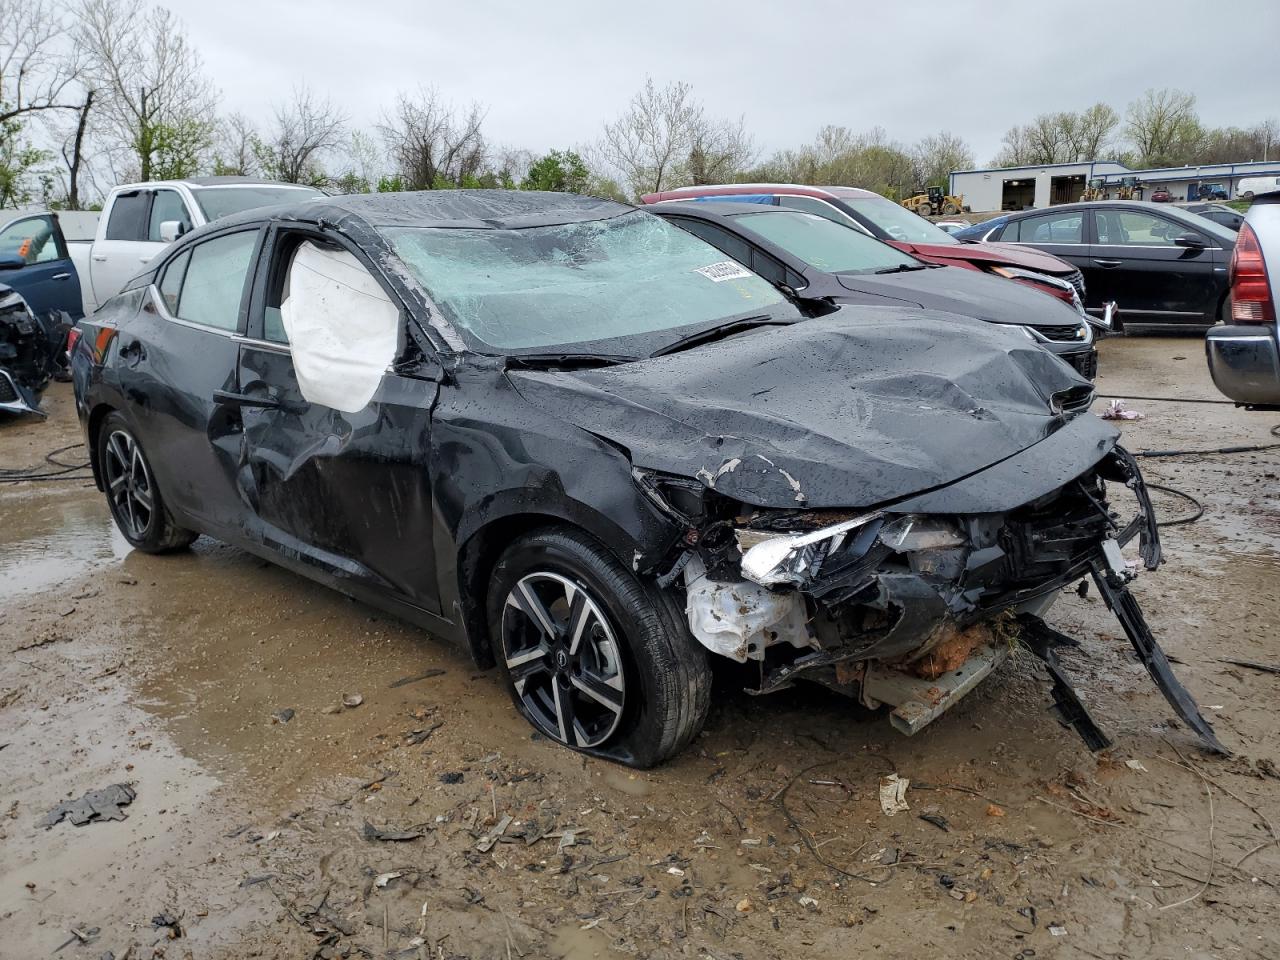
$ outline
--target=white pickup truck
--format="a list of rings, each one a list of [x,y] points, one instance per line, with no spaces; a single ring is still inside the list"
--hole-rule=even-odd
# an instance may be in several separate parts
[[[79,279],[86,316],[115,294],[163,248],[182,234],[225,216],[246,210],[324,194],[312,187],[239,177],[200,177],[176,181],[156,181],[118,186],[109,193],[98,221],[96,235],[91,243],[67,243]]]

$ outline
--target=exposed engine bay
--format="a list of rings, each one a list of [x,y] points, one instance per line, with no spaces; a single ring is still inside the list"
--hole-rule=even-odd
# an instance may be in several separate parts
[[[1055,655],[1056,648],[1077,643],[1040,619],[1063,587],[1091,579],[1117,618],[1155,682],[1186,723],[1215,751],[1226,752],[1167,664],[1126,584],[1137,574],[1124,560],[1120,548],[1137,537],[1143,565],[1153,571],[1161,561],[1157,526],[1136,460],[1117,446],[1088,473],[1010,512],[945,515],[893,511],[784,510],[743,507],[722,496],[699,497],[695,484],[653,492],[670,508],[692,510],[686,551],[665,579],[683,578],[690,631],[710,651],[740,662],[759,663],[758,693],[774,692],[805,678],[861,700],[866,706],[893,705],[892,724],[908,735],[921,729],[998,666],[1019,642],[1046,663],[1060,720],[1076,729],[1092,750],[1111,745],[1073,690]],[[1139,505],[1137,515],[1124,524],[1108,502],[1108,483],[1130,488]]]
[[[59,350],[71,325],[71,319],[63,313],[55,319],[37,316],[18,292],[0,285],[0,410],[16,413],[34,413],[44,416],[39,407],[40,395],[58,366]]]

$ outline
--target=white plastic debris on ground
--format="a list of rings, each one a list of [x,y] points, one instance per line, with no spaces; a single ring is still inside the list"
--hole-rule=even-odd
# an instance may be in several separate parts
[[[896,773],[880,779],[879,796],[882,812],[886,815],[891,816],[899,812],[909,811],[909,807],[905,799],[906,793],[910,783],[909,779],[901,778]]]
[[[1128,421],[1145,419],[1145,414],[1138,411],[1126,409],[1124,399],[1113,399],[1101,415],[1101,419],[1108,420],[1117,420]]]
[[[718,583],[708,579],[703,561],[695,557],[684,569],[687,598],[687,614],[691,631],[697,640],[710,651],[744,663],[749,659],[763,659],[765,648],[774,642],[789,642],[798,647],[811,646],[802,599],[797,592],[775,592],[751,582]]]
[[[365,267],[348,251],[325,249],[307,241],[299,246],[291,264],[286,295],[281,305],[281,319],[289,339],[299,388],[305,400],[351,414],[369,404],[398,348],[399,311]]]

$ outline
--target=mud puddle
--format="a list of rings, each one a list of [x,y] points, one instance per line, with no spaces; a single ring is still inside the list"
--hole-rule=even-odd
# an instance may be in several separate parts
[[[0,526],[0,603],[18,596],[49,589],[99,567],[123,561],[132,549],[114,525],[102,499],[48,489],[34,495],[26,492],[0,492],[0,512],[5,520]]]

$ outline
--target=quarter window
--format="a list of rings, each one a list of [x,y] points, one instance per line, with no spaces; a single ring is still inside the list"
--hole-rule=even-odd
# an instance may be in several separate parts
[[[177,316],[190,322],[228,331],[238,330],[241,303],[258,232],[254,230],[224,235],[195,245],[190,252],[178,299]]]
[[[845,226],[853,226],[860,228],[852,219],[824,200],[817,198],[805,196],[781,195],[777,197],[779,206],[799,210],[819,216]]]
[[[1052,214],[1026,218],[1014,222],[1019,225],[1018,240],[1023,243],[1040,244],[1056,243],[1063,244],[1082,244],[1082,227],[1083,217],[1081,213],[1073,214]],[[1011,239],[1008,226],[1000,239],[1005,240]]]
[[[183,280],[190,257],[190,252],[188,249],[166,265],[158,287],[168,313],[177,316],[178,304]]]
[[[112,240],[138,241],[144,239],[146,235],[145,225],[149,206],[149,195],[141,191],[117,195],[111,207],[105,239]]]

